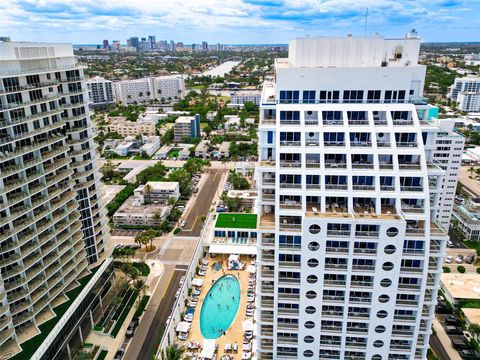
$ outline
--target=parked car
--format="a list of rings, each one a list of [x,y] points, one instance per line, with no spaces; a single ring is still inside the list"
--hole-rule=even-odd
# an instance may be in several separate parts
[[[440,299],[435,307],[435,312],[439,314],[451,314],[453,313],[453,309],[444,301]]]
[[[473,254],[470,254],[466,256],[465,261],[466,264],[473,264],[475,257]]]
[[[447,240],[447,247],[452,248],[456,247],[455,246],[454,243],[450,240]]]
[[[125,336],[128,338],[129,338],[133,337],[137,327],[138,327],[139,323],[139,320],[137,319],[133,319],[129,325],[126,332]]]
[[[447,334],[456,335],[463,335],[463,331],[462,328],[456,326],[450,325],[449,326],[445,326],[445,331]]]
[[[186,221],[185,220],[181,221],[180,226],[180,227],[184,227],[186,225]]]
[[[469,343],[468,343],[464,337],[463,338],[457,337],[459,338],[455,338],[451,339],[451,342],[454,349],[459,350],[468,350],[471,348]]]
[[[461,254],[457,256],[455,260],[455,262],[459,264],[463,263],[464,257],[464,255],[461,255]]]
[[[459,354],[463,360],[477,360],[478,358],[475,353],[471,350],[462,350],[458,352],[460,353]]]
[[[124,354],[124,349],[119,349],[115,354],[113,360],[118,360],[122,359],[122,358]]]
[[[456,325],[460,326],[460,322],[459,319],[452,315],[445,317],[445,324],[448,325]]]
[[[445,259],[445,263],[449,264],[453,262],[453,256],[447,256]]]

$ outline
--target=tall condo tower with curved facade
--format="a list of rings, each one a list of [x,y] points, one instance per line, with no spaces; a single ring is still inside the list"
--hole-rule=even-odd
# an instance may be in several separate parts
[[[453,121],[435,119],[435,110],[422,99],[426,67],[418,63],[420,40],[413,32],[403,38],[303,38],[290,41],[288,58],[275,60],[275,77],[264,83],[260,112],[258,182],[259,194],[258,299],[258,353],[260,359],[425,359],[427,351],[450,219],[464,139],[453,131]]]
[[[3,355],[9,348],[12,354],[19,350],[18,344],[39,333],[38,325],[55,316],[51,309],[63,301],[65,292],[78,285],[78,279],[90,273],[89,268],[106,258],[105,246],[108,233],[106,226],[106,213],[101,203],[99,191],[99,176],[95,162],[96,157],[88,105],[88,91],[84,81],[83,68],[77,64],[71,44],[30,43],[5,41],[0,43],[0,346]]]

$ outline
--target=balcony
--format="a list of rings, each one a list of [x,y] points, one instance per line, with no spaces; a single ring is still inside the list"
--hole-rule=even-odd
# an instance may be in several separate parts
[[[342,287],[342,288],[346,286],[346,281],[344,280],[324,280],[324,286],[331,287]]]
[[[279,261],[278,266],[283,268],[287,268],[300,269],[301,267],[301,262],[287,261]]]
[[[301,168],[302,164],[302,162],[300,161],[284,160],[280,160],[280,167],[287,168]]]
[[[401,191],[410,192],[422,192],[423,190],[423,186],[402,186],[400,187]]]
[[[308,139],[305,141],[305,145],[308,147],[320,146],[320,144],[319,140],[316,140]]]
[[[375,270],[375,266],[373,265],[355,265],[355,263],[352,267],[352,272],[374,272]]]
[[[271,213],[267,213],[260,216],[259,227],[261,229],[274,229],[275,227],[275,214]]]
[[[321,164],[320,166],[320,161],[308,161],[307,159],[306,164],[306,168],[320,168]]]
[[[349,253],[349,249],[348,248],[340,247],[327,247],[326,249],[326,253],[329,254],[347,254]]]
[[[374,169],[374,165],[373,162],[363,162],[355,161],[353,162],[352,163],[352,169]]]
[[[329,161],[325,161],[325,168],[338,169],[345,169],[347,168],[347,164],[346,161],[334,162]]]
[[[420,170],[421,168],[421,166],[419,162],[400,162],[399,160],[399,169],[402,170]]]
[[[417,142],[396,142],[396,146],[399,148],[414,148],[418,147],[418,146]]]
[[[345,142],[343,141],[324,141],[324,146],[327,147],[343,147],[345,146]]]
[[[301,141],[280,141],[280,146],[283,147],[300,147],[301,145]]]
[[[352,280],[350,284],[351,287],[360,288],[369,288],[373,287],[373,281],[372,281],[353,280]]]
[[[287,182],[283,182],[281,183],[280,184],[280,188],[283,189],[301,189],[302,185],[301,183],[293,183]]]
[[[301,223],[301,218],[299,217],[293,217],[281,216],[280,218],[280,222],[279,227],[280,231],[296,231],[294,232],[301,231],[302,224]]]

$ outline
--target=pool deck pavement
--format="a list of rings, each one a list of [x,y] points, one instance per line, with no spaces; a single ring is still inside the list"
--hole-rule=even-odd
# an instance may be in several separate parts
[[[210,289],[212,284],[212,280],[216,281],[223,276],[228,274],[233,275],[238,279],[240,284],[241,298],[238,310],[234,320],[226,332],[227,333],[214,340],[218,346],[217,359],[224,355],[229,355],[233,356],[235,360],[242,359],[243,330],[242,323],[246,318],[247,294],[249,277],[249,273],[245,270],[227,270],[227,264],[228,255],[223,255],[223,270],[216,271],[211,268],[214,263],[222,260],[222,255],[217,255],[216,257],[209,260],[208,268],[204,277],[201,277],[204,281],[195,312],[188,338],[186,341],[177,341],[181,344],[187,346],[190,341],[194,341],[203,345],[204,338],[201,333],[199,319],[204,298]],[[225,353],[225,344],[232,344],[238,343],[238,352],[234,353]],[[246,256],[241,256],[241,261],[246,262],[246,268],[250,263]]]

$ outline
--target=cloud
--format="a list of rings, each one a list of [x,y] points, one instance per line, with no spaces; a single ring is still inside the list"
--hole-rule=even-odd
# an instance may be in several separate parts
[[[342,35],[347,33],[362,34],[366,11],[368,7],[368,33],[377,32],[389,36],[401,36],[412,27],[433,37],[426,40],[449,40],[456,35],[458,41],[472,39],[471,27],[480,29],[480,21],[477,15],[480,10],[480,5],[477,1],[443,0],[233,0],[81,0],[2,0],[0,4],[0,35],[10,35],[17,40],[59,41],[69,41],[77,43],[98,43],[104,38],[125,39],[129,36],[154,34],[159,38],[174,38],[189,43],[204,40],[228,43],[255,42],[287,42],[290,38],[307,34]],[[463,30],[464,23],[469,23],[469,32]]]

